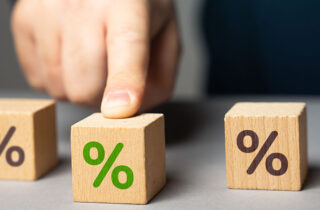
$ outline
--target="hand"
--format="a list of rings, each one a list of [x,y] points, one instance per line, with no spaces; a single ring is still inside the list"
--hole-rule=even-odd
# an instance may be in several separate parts
[[[172,0],[41,0],[21,0],[16,3],[12,16],[12,28],[17,55],[25,75],[29,83],[33,88],[46,91],[57,99],[67,99],[74,103],[94,106],[101,105],[101,111],[105,117],[114,118],[122,118],[132,116],[139,110],[145,110],[164,102],[169,99],[173,91],[180,47],[175,12]]]

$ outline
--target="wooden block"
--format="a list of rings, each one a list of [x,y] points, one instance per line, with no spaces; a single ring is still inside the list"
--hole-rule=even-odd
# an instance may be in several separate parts
[[[0,179],[25,180],[34,180],[40,177],[54,167],[57,163],[56,138],[55,115],[55,102],[51,100],[11,99],[0,99]]]
[[[287,190],[300,190],[307,174],[307,137],[306,114],[306,103],[237,103],[225,114],[225,131],[226,173],[227,185],[229,188],[250,189]]]
[[[162,114],[143,114],[135,117],[124,119],[106,119],[100,113],[96,113],[73,125],[71,131],[71,135],[73,195],[74,201],[89,202],[126,203],[141,204],[145,204],[161,190],[164,186],[166,181],[165,168],[165,149],[164,118]]]

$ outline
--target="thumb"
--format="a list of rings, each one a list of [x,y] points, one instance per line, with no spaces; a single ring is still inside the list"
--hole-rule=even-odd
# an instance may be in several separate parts
[[[108,34],[106,39],[108,59],[108,75],[106,87],[101,106],[101,111],[104,117],[111,118],[125,118],[134,115],[138,110],[142,102],[146,82],[146,78],[149,56],[149,43],[148,12],[146,6],[142,4],[135,4],[131,5],[125,1],[117,1],[115,7],[108,16],[107,27]]]

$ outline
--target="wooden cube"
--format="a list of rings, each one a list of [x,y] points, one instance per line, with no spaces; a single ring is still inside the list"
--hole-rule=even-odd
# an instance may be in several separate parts
[[[307,137],[306,114],[306,103],[237,103],[225,114],[225,140],[226,162],[226,173],[227,185],[229,188],[250,189],[287,190],[301,190],[304,181],[307,173]]]
[[[73,195],[74,201],[89,202],[124,203],[145,204],[161,190],[164,186],[166,181],[165,168],[165,147],[164,118],[162,114],[144,114],[130,118],[124,119],[107,119],[103,117],[101,113],[96,113],[73,125],[71,131],[72,174]]]
[[[54,167],[57,163],[55,112],[55,102],[51,100],[11,99],[0,99],[0,179],[23,180],[34,180],[40,177]]]

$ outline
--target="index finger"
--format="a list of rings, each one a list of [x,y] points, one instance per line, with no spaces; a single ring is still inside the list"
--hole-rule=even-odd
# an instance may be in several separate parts
[[[128,117],[136,113],[140,106],[143,98],[149,59],[149,44],[150,40],[149,35],[149,14],[148,6],[145,1],[139,1],[117,0],[107,18],[107,37],[106,41],[108,58],[108,75],[104,98],[101,109],[105,117],[118,118]]]

